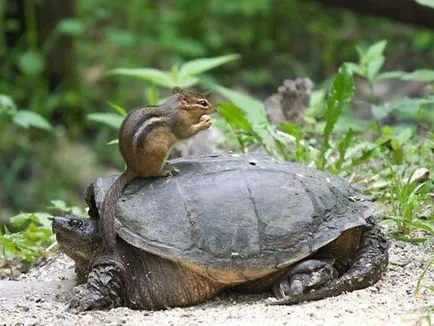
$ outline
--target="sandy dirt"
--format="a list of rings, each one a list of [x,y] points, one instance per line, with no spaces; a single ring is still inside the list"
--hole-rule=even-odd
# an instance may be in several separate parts
[[[94,311],[74,314],[67,311],[67,303],[73,292],[74,280],[74,271],[73,262],[61,253],[41,266],[19,277],[18,281],[0,281],[0,325],[188,325],[311,325],[428,325],[426,307],[434,305],[433,293],[426,290],[415,296],[415,290],[417,279],[433,255],[421,246],[392,241],[390,251],[390,262],[387,274],[381,281],[369,288],[314,302],[290,306],[270,306],[265,303],[272,301],[271,294],[255,295],[244,295],[231,292],[226,292],[211,300],[196,306],[187,308],[176,308],[160,311],[136,311],[125,308],[118,308],[107,311]],[[432,269],[426,276],[424,283],[433,286],[434,272]]]

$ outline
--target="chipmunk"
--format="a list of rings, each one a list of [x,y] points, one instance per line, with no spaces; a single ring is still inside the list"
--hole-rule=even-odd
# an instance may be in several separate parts
[[[180,172],[176,168],[166,169],[165,164],[171,149],[177,141],[187,139],[202,130],[208,129],[211,125],[211,120],[208,114],[216,111],[213,105],[202,95],[175,87],[172,94],[163,105],[152,107],[142,107],[131,110],[121,124],[119,136],[119,148],[127,166],[125,171],[117,178],[105,195],[101,211],[100,225],[102,232],[104,247],[112,248],[115,244],[116,236],[114,226],[117,202],[125,185],[137,177],[168,176]]]

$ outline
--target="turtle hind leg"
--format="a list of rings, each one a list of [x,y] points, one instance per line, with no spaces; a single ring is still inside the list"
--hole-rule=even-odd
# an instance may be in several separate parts
[[[348,292],[368,287],[379,280],[386,270],[388,262],[388,245],[386,240],[377,226],[371,223],[370,227],[361,235],[360,246],[355,255],[354,259],[349,268],[342,276],[337,279],[333,273],[326,273],[331,270],[326,261],[307,260],[293,267],[278,280],[274,287],[274,291],[278,300],[270,303],[272,305],[284,305],[295,304],[300,302],[317,300],[328,297],[336,296],[344,292]],[[302,265],[306,262],[306,266]]]
[[[69,304],[68,309],[76,312],[97,309],[111,308],[115,307],[122,306],[122,302],[120,293],[122,286],[120,267],[113,264],[104,264],[97,266],[89,273],[87,283],[80,285],[75,288],[75,295],[71,300]]]
[[[286,300],[290,298],[298,298],[309,292],[311,290],[319,288],[329,283],[338,277],[338,272],[334,267],[332,261],[312,259],[308,259],[303,261],[288,269],[273,286],[273,292],[278,299]]]

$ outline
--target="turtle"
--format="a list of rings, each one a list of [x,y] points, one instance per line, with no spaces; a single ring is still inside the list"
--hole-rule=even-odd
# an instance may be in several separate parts
[[[248,293],[274,292],[276,299],[266,301],[272,304],[291,304],[320,299],[367,287],[378,281],[385,272],[388,262],[388,242],[374,220],[375,203],[352,187],[344,178],[294,162],[280,162],[267,155],[257,154],[211,154],[194,157],[173,159],[169,163],[181,171],[177,176],[136,179],[125,187],[116,208],[116,246],[112,249],[104,248],[98,221],[104,195],[117,176],[99,177],[87,187],[85,194],[90,218],[84,219],[73,216],[58,216],[53,219],[52,228],[61,250],[75,261],[77,279],[79,283],[68,308],[78,311],[126,306],[133,309],[153,310],[194,305],[211,298],[226,289]]]

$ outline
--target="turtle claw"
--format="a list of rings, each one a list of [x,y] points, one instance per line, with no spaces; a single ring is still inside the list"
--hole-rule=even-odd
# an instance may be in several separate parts
[[[70,301],[68,305],[68,310],[73,313],[77,313],[89,310],[91,310],[95,305],[96,300],[95,295],[91,295],[90,291],[87,289],[86,284],[82,285],[81,285],[74,288],[75,295]]]
[[[291,268],[277,281],[273,287],[273,291],[276,297],[275,298],[293,301],[293,303],[303,301],[304,295],[312,290],[319,288],[337,278],[338,274],[332,263],[328,261],[318,260],[311,259],[313,260],[307,260],[300,263]]]
[[[100,293],[96,292],[89,291],[86,287],[78,290],[78,292],[70,301],[68,306],[68,310],[73,313],[77,313],[95,309],[101,309],[113,307],[114,305],[113,301],[109,297],[101,295]]]

